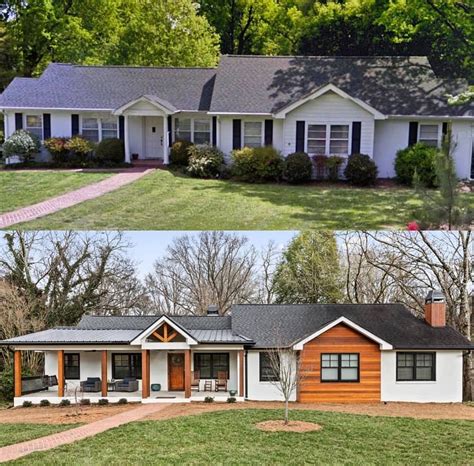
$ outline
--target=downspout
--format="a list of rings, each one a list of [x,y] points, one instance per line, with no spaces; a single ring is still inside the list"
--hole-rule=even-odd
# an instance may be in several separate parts
[[[247,359],[248,354],[248,350],[245,350],[244,355],[244,384],[245,382],[244,389],[244,399],[248,399],[248,357]]]

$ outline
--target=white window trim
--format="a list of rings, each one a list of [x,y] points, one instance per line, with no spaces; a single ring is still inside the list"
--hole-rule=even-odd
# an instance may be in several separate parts
[[[118,118],[113,116],[109,117],[102,117],[94,115],[80,115],[80,121],[79,132],[81,136],[83,132],[83,119],[86,118],[91,118],[97,119],[98,123],[98,141],[96,142],[101,142],[103,138],[102,135],[102,119],[115,119],[116,123],[116,138],[119,138],[119,122]],[[106,131],[111,131],[110,129],[106,129]]]
[[[420,121],[419,123],[418,121],[417,136],[417,142],[424,142],[420,140],[421,132],[421,127],[426,125],[433,126],[437,126],[438,128],[437,143],[437,148],[441,147],[442,139],[442,123],[431,122],[427,121]]]
[[[26,113],[28,114],[24,114],[23,121],[23,129],[26,131],[30,131],[28,126],[27,125],[27,117],[31,116],[38,117],[40,118],[41,122],[41,137],[39,138],[41,142],[44,141],[44,121],[43,114],[39,113]],[[37,129],[39,128],[34,128]]]
[[[251,120],[242,120],[241,123],[241,148],[246,147],[245,144],[245,123],[260,123],[261,127],[261,143],[260,147],[264,147],[265,145],[264,123],[264,121],[252,120]]]
[[[316,154],[319,155],[326,155],[324,156],[336,155],[344,157],[349,157],[351,153],[352,129],[352,122],[333,122],[331,123],[321,122],[305,121],[305,134],[304,149],[307,154],[312,155],[317,155],[308,153],[308,143],[309,125],[315,125],[326,126],[326,135],[325,154]],[[348,126],[348,150],[347,154],[331,154],[330,149],[330,145],[331,137],[330,132],[331,130],[331,126]],[[336,140],[342,140],[341,138]]]
[[[213,132],[212,125],[212,118],[208,118],[204,115],[201,117],[182,117],[176,116],[173,120],[172,143],[176,142],[176,120],[185,120],[190,119],[191,126],[190,124],[191,141],[190,142],[194,144],[194,135],[195,131],[194,126],[195,120],[205,120],[209,121],[209,144],[212,145]]]

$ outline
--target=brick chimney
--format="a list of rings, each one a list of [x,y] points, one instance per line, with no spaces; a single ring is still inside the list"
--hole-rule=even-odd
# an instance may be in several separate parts
[[[427,323],[433,327],[442,327],[446,326],[446,304],[444,295],[439,291],[433,291],[435,290],[429,292],[425,300],[425,319]]]

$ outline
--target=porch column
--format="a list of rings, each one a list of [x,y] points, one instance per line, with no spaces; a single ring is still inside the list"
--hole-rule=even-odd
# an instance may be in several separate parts
[[[64,376],[64,350],[59,350],[57,354],[58,370],[58,397],[64,397],[64,381],[65,383]]]
[[[185,352],[184,376],[185,378],[185,398],[190,398],[191,396],[191,351],[190,349],[186,351]]]
[[[239,390],[238,388],[239,393],[239,397],[243,397],[244,395],[244,352],[245,351],[241,350],[238,353],[238,364],[239,372],[238,370]]]
[[[101,356],[101,393],[103,397],[107,397],[107,379],[108,381],[107,374],[107,350],[103,350]]]
[[[149,350],[142,350],[142,398],[148,398],[150,395],[150,355]]]
[[[163,160],[165,165],[169,164],[169,139],[168,130],[169,132],[168,124],[168,120],[166,115],[164,116],[163,117]]]
[[[129,134],[129,127],[128,116],[126,113],[124,116],[124,136],[125,156],[125,161],[126,163],[130,163],[131,158],[130,157]]]
[[[21,356],[21,351],[15,349],[14,354],[14,396],[17,397],[21,397],[22,393],[22,383],[21,376],[22,370],[21,363],[22,365]]]

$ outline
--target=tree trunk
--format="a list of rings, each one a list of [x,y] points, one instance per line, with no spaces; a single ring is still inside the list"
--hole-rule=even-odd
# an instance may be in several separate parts
[[[287,398],[285,401],[285,417],[284,424],[287,425],[289,421],[289,402]]]
[[[473,381],[472,354],[466,354],[463,359],[463,401],[473,401]]]

